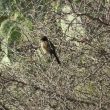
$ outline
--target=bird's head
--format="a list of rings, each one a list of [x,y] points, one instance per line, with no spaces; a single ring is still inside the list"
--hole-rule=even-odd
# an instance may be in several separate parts
[[[48,41],[48,38],[45,36],[44,35],[41,39],[41,41]]]

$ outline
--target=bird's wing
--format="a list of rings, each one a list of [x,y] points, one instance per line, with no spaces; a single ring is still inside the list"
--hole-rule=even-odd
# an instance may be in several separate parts
[[[49,44],[51,51],[55,51],[55,47],[51,41],[49,41]]]

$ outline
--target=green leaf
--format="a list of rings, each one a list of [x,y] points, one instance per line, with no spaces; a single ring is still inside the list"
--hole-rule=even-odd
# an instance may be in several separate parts
[[[1,23],[0,32],[3,37],[5,37],[9,36],[10,33],[12,28],[13,28],[15,23],[12,21],[8,19],[6,20],[5,20]]]
[[[80,3],[82,1],[80,0],[75,0],[76,3]]]
[[[10,37],[8,40],[9,45],[13,44],[15,41],[18,42],[20,41],[21,35],[20,29],[16,29],[16,28],[12,30]]]

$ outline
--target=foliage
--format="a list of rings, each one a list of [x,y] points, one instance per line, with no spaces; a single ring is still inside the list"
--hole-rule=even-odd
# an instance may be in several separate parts
[[[101,110],[103,109],[108,110],[110,107],[110,67],[110,29],[109,30],[110,24],[109,2],[106,0],[67,0],[63,1],[47,0],[11,0],[10,2],[7,0],[2,0],[1,5],[1,10],[3,9],[6,14],[6,18],[3,16],[0,17],[1,29],[1,34],[3,39],[2,46],[6,47],[0,52],[2,60],[10,60],[11,64],[3,67],[0,66],[0,109],[13,110],[53,110]],[[58,65],[56,61],[48,56],[43,54],[40,48],[40,43],[39,38],[44,35],[47,35],[50,41],[52,41],[56,48],[56,50],[61,61],[61,66]],[[5,56],[2,55],[5,49]],[[4,42],[7,45],[3,45]]]

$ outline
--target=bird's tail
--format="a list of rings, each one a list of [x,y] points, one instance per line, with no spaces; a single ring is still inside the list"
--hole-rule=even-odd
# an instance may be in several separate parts
[[[54,55],[58,64],[62,64],[61,63],[56,53]]]

